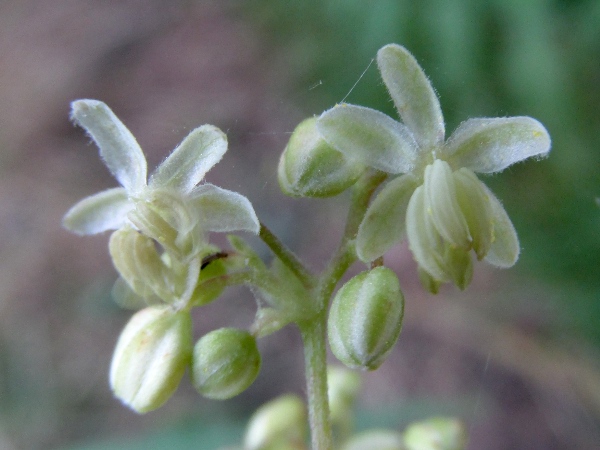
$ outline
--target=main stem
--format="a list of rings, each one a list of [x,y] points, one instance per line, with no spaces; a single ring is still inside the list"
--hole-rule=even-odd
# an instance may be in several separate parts
[[[304,324],[299,324],[304,346],[305,372],[307,387],[307,399],[312,446],[312,450],[332,450],[332,435],[329,406],[327,380],[326,327],[327,315],[322,313],[313,320]]]
[[[312,450],[331,450],[333,445],[329,409],[327,379],[326,342],[327,313],[330,300],[336,285],[350,266],[356,259],[354,248],[354,241],[374,190],[385,180],[386,175],[380,172],[370,171],[361,178],[354,187],[352,199],[344,232],[338,248],[327,267],[319,278],[316,294],[319,310],[311,320],[302,323],[298,323],[304,343],[305,368],[307,387],[307,397],[312,446]]]

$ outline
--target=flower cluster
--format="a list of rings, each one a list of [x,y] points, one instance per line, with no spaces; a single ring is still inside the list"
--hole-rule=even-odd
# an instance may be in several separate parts
[[[323,113],[317,121],[317,128],[325,141],[348,158],[392,175],[401,175],[388,182],[371,204],[359,229],[356,241],[357,254],[365,263],[377,259],[406,235],[423,283],[431,291],[436,293],[441,283],[452,282],[463,289],[470,283],[473,270],[472,249],[478,259],[499,267],[510,267],[516,262],[519,252],[519,243],[513,226],[500,202],[473,173],[494,173],[526,158],[546,155],[550,148],[550,138],[543,125],[530,117],[490,118],[470,119],[461,124],[449,139],[445,140],[445,126],[438,98],[425,74],[415,59],[404,47],[391,43],[378,51],[377,61],[380,72],[403,123],[399,122],[376,110],[342,103]]]
[[[109,248],[113,262],[120,275],[114,290],[120,304],[142,310],[135,314],[121,334],[113,358],[110,374],[110,382],[116,396],[139,413],[158,408],[175,390],[187,366],[194,366],[194,373],[205,373],[207,364],[205,356],[200,363],[194,359],[190,307],[206,303],[217,297],[223,288],[218,284],[203,290],[203,282],[224,272],[223,266],[215,263],[203,268],[204,259],[217,250],[208,242],[208,233],[242,230],[258,234],[260,225],[252,206],[246,197],[207,183],[199,184],[208,170],[220,161],[227,149],[227,137],[215,126],[205,125],[193,130],[147,180],[147,165],[143,152],[128,129],[103,102],[92,100],[77,100],[72,105],[72,119],[86,130],[99,148],[101,158],[122,187],[106,190],[81,200],[68,211],[63,222],[67,229],[82,235],[115,230],[110,239]],[[244,380],[235,382],[235,388],[229,387],[228,394],[234,395],[251,383],[258,372],[260,357],[250,335],[243,335],[248,351],[243,354],[254,361],[252,370],[246,370]],[[210,396],[203,377],[195,377],[198,390]],[[222,390],[218,377],[212,376],[212,384]]]

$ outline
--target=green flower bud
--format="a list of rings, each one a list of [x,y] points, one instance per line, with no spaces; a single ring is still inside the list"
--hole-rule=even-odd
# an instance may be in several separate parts
[[[342,447],[342,450],[407,450],[403,444],[401,433],[389,430],[370,430],[361,433],[355,436]]]
[[[289,394],[282,396],[263,405],[251,416],[244,438],[244,450],[278,450],[303,448],[307,427],[306,408],[303,401],[298,396]]]
[[[378,267],[369,271],[363,272],[353,278],[340,288],[333,301],[329,315],[328,333],[331,350],[337,358],[350,368],[373,370],[381,365],[397,341],[401,329],[404,309],[404,299],[395,273],[386,267]]]
[[[412,424],[408,426],[404,433],[404,442],[407,450],[462,450],[466,447],[467,438],[466,431],[463,423],[456,419],[452,418],[433,418],[426,421]]]
[[[331,418],[332,422],[344,426],[351,424],[352,414],[352,408],[359,391],[361,383],[361,378],[359,374],[341,367],[329,366],[327,371],[328,377],[328,394]]]
[[[298,125],[292,135],[281,157],[278,169],[278,178],[281,189],[287,195],[298,197],[329,197],[339,194],[355,183],[358,178],[365,170],[365,166],[348,158],[325,142],[317,130],[316,126],[317,118],[313,117],[305,120]]]
[[[176,389],[190,361],[192,349],[192,321],[188,311],[176,311],[169,307],[149,307],[135,313],[122,332],[115,349],[110,370],[110,383],[115,396],[138,413],[146,413],[163,405]]]
[[[193,351],[192,370],[193,383],[198,392],[209,398],[223,400],[238,395],[251,385],[259,373],[261,362],[261,358],[256,343],[256,338],[246,331],[233,328],[222,328],[211,332],[202,337],[196,344]]]

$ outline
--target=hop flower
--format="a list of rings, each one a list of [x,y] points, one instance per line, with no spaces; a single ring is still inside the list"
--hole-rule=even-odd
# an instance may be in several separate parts
[[[529,117],[467,119],[445,142],[445,127],[439,101],[429,81],[413,56],[403,47],[391,43],[379,50],[377,57],[378,67],[403,123],[398,122],[382,113],[365,107],[343,104],[324,112],[318,120],[317,129],[328,143],[351,159],[391,174],[401,174],[386,185],[371,204],[359,229],[356,242],[357,253],[361,260],[369,262],[381,256],[393,245],[407,235],[410,248],[419,267],[422,282],[431,292],[436,292],[440,284],[451,281],[463,289],[469,284],[472,274],[471,250],[481,259],[499,267],[511,267],[518,260],[519,244],[515,230],[499,200],[479,181],[474,173],[494,173],[530,157],[547,155],[550,149],[550,137],[541,123]]]
[[[207,171],[220,161],[227,149],[227,140],[222,131],[211,125],[204,125],[192,131],[147,180],[147,164],[143,153],[136,140],[126,127],[104,103],[94,100],[79,100],[72,103],[72,119],[86,130],[99,147],[101,159],[123,187],[106,190],[81,200],[68,211],[62,222],[66,228],[78,234],[93,234],[121,228],[125,224],[130,223],[151,238],[157,241],[174,256],[181,258],[193,257],[205,247],[206,241],[204,234],[209,231],[225,232],[243,230],[258,233],[260,224],[247,197],[209,184],[199,185]]]

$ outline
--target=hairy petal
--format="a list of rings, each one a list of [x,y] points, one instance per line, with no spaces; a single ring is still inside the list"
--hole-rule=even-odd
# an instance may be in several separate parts
[[[417,153],[417,146],[409,130],[403,125],[380,112],[369,108],[353,105],[341,104],[323,113],[318,120],[317,127],[324,139],[333,147],[348,157],[356,160],[361,163],[392,174],[405,173],[413,169]]]
[[[151,176],[149,184],[153,187],[169,187],[185,193],[191,191],[204,177],[207,171],[220,161],[227,149],[227,137],[220,129],[211,125],[204,125],[193,130],[171,154],[156,170]]]
[[[406,226],[406,212],[409,200],[417,186],[417,179],[411,174],[405,174],[391,181],[385,186],[370,205],[359,228],[356,243],[357,254],[362,261],[367,262],[373,261],[384,254],[387,250],[404,237]]]
[[[482,184],[488,195],[492,212],[492,224],[493,228],[492,241],[490,248],[485,257],[485,261],[495,266],[502,268],[508,268],[513,266],[518,259],[520,251],[520,247],[517,234],[514,227],[503,206],[497,198],[486,186]]]
[[[104,231],[118,229],[126,223],[127,219],[127,215],[133,207],[133,203],[129,200],[127,192],[124,188],[115,188],[106,190],[85,198],[74,205],[66,214],[63,219],[63,226],[73,232],[82,235],[87,235],[100,233]]]
[[[547,155],[550,150],[551,143],[549,134],[541,123],[531,117],[513,117],[509,118],[490,118],[469,119],[461,124],[449,139],[445,147],[441,149],[442,157],[450,162],[452,166],[456,168],[465,167],[480,173],[491,173],[500,171],[513,164],[534,156],[542,157]]]
[[[253,208],[249,200],[244,196],[238,193],[220,188],[210,184],[204,184],[194,189],[190,196],[190,207],[198,212],[199,216],[199,220],[203,228],[208,231],[221,232],[227,232],[239,230],[248,231],[258,235],[260,227],[259,221]]]
[[[405,124],[409,127],[420,146],[427,148],[442,143],[444,139],[445,131],[443,116],[438,98],[428,79],[416,60],[405,48],[396,44],[389,44],[379,50],[377,56],[377,62],[383,80],[394,102],[400,116]]]
[[[131,133],[106,104],[96,100],[78,100],[73,102],[71,116],[72,120],[85,129],[99,147],[101,157],[110,171],[125,189],[129,192],[137,192],[146,185],[147,169],[146,159],[135,138]]]

